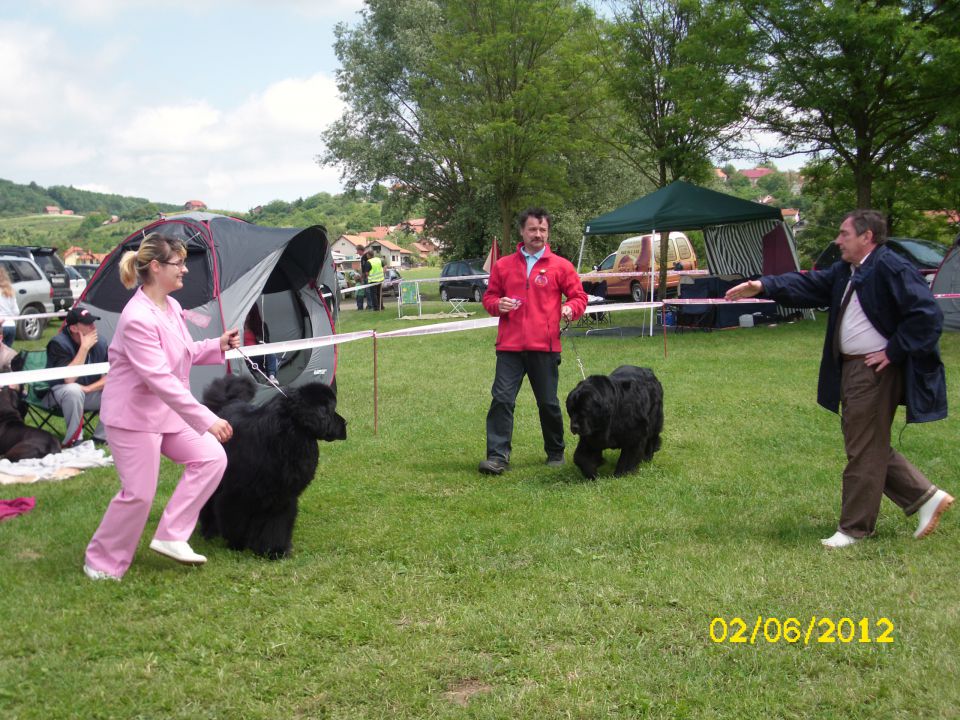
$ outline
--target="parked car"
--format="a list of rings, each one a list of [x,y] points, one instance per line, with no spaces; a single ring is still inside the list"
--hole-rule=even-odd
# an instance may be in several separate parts
[[[88,283],[100,266],[96,264],[77,264],[72,266]]]
[[[629,296],[636,302],[641,302],[649,297],[650,282],[649,277],[652,234],[628,238],[623,241],[616,252],[609,255],[598,265],[593,268],[598,274],[644,272],[649,274],[639,277],[611,277],[597,282],[606,282],[606,297]],[[681,278],[675,271],[697,270],[697,259],[695,251],[687,236],[681,232],[670,232],[668,238],[667,259],[668,263],[667,284],[667,295],[675,294]],[[660,266],[660,234],[652,244],[655,276],[659,277]]]
[[[29,315],[54,312],[52,286],[41,269],[31,258],[20,256],[0,254],[0,264],[7,273],[12,283],[21,315]],[[25,318],[17,322],[17,337],[22,340],[39,340],[48,322],[41,318]]]
[[[346,277],[343,271],[338,270],[336,273],[339,290],[347,289],[348,285]]]
[[[441,278],[463,278],[469,276],[484,276],[471,279],[460,279],[440,282],[440,299],[445,302],[453,298],[465,298],[474,302],[480,302],[487,288],[489,280],[489,272],[483,269],[483,259],[468,259],[451,261],[444,265],[441,272]]]
[[[72,307],[74,299],[70,285],[70,281],[63,263],[56,253],[56,248],[47,246],[29,246],[1,245],[0,254],[21,256],[30,258],[40,267],[53,289],[53,295],[52,299],[54,311],[66,310]]]
[[[66,266],[66,271],[70,280],[70,285],[74,303],[78,301],[87,284],[87,280],[72,266]]]
[[[931,283],[948,249],[946,246],[926,240],[902,237],[888,237],[887,242],[888,247],[904,257],[914,265],[927,280]],[[819,255],[813,265],[814,270],[826,269],[831,265],[841,259],[839,249],[835,243],[831,242]]]
[[[382,285],[381,297],[389,295],[397,296],[399,292],[399,287],[402,279],[398,271],[392,268],[388,268],[384,270],[385,275],[385,279]]]

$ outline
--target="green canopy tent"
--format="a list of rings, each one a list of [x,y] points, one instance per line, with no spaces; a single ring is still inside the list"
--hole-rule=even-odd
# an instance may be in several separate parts
[[[780,209],[738,198],[678,180],[646,196],[587,222],[581,244],[578,268],[582,262],[584,247],[588,236],[597,235],[703,230],[707,255],[707,268],[714,275],[738,274],[747,277],[760,274],[777,274],[800,269],[792,234],[783,221]],[[656,283],[652,281],[650,285],[652,298]],[[651,277],[653,277],[653,262],[651,257]]]

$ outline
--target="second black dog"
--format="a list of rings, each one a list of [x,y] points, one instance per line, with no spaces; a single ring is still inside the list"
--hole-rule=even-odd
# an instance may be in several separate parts
[[[30,458],[42,458],[49,454],[61,452],[61,445],[58,439],[44,430],[27,426],[24,422],[20,409],[20,393],[15,387],[2,387],[0,391],[0,457],[8,459],[13,462]]]
[[[621,449],[615,472],[617,476],[634,472],[641,461],[649,461],[661,446],[660,436],[663,425],[663,388],[651,369],[625,365],[614,370],[609,376],[593,375],[580,382],[566,397],[566,406],[571,425],[571,432],[580,436],[579,442],[574,454],[574,462],[587,479],[594,479],[603,461],[603,449]]]
[[[219,487],[200,512],[200,529],[204,538],[223,537],[230,548],[237,550],[249,549],[259,555],[274,559],[289,555],[292,548],[292,535],[298,509],[298,498],[314,478],[319,458],[318,440],[333,441],[346,439],[346,421],[336,413],[336,394],[327,384],[315,383],[282,388],[286,396],[278,395],[261,405],[251,404],[257,387],[252,379],[226,375],[214,381],[204,392],[203,403],[231,424],[234,436],[225,445],[229,463]]]

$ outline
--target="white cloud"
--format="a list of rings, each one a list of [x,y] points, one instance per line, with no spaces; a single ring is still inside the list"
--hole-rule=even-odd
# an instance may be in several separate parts
[[[276,199],[290,200],[323,191],[340,192],[338,169],[318,167],[313,158],[323,151],[321,132],[343,112],[332,70],[296,77],[281,65],[277,79],[253,89],[239,102],[229,93],[220,95],[172,77],[159,94],[142,81],[135,49],[147,39],[121,26],[87,48],[66,24],[58,30],[44,22],[0,21],[0,177],[20,182],[36,181],[42,185],[64,184],[176,203],[198,197],[214,208],[241,210]],[[143,1],[85,0],[75,3],[46,0],[51,12],[85,13],[88,17],[129,11],[130,5]],[[176,0],[175,4],[197,8],[228,7],[222,0]],[[334,3],[339,12],[362,5],[355,0]],[[276,2],[307,12],[308,4],[290,0]],[[238,80],[224,75],[224,84]]]

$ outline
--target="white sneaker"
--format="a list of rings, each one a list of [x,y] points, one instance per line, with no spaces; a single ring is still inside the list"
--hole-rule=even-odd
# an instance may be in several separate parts
[[[838,530],[836,533],[829,538],[821,539],[821,543],[825,548],[834,549],[846,547],[858,542],[858,538],[847,535]]]
[[[95,581],[104,580],[109,580],[117,582],[120,582],[121,578],[117,576],[115,576],[103,571],[96,570],[85,564],[84,563],[83,570],[88,578]]]
[[[180,563],[188,565],[199,565],[204,564],[207,560],[205,556],[195,553],[186,541],[166,541],[153,539],[148,547],[160,554],[168,557]]]
[[[922,538],[932,533],[938,525],[942,514],[954,503],[954,498],[942,490],[938,489],[918,510],[919,522],[917,530],[914,533],[914,537],[918,539]]]

